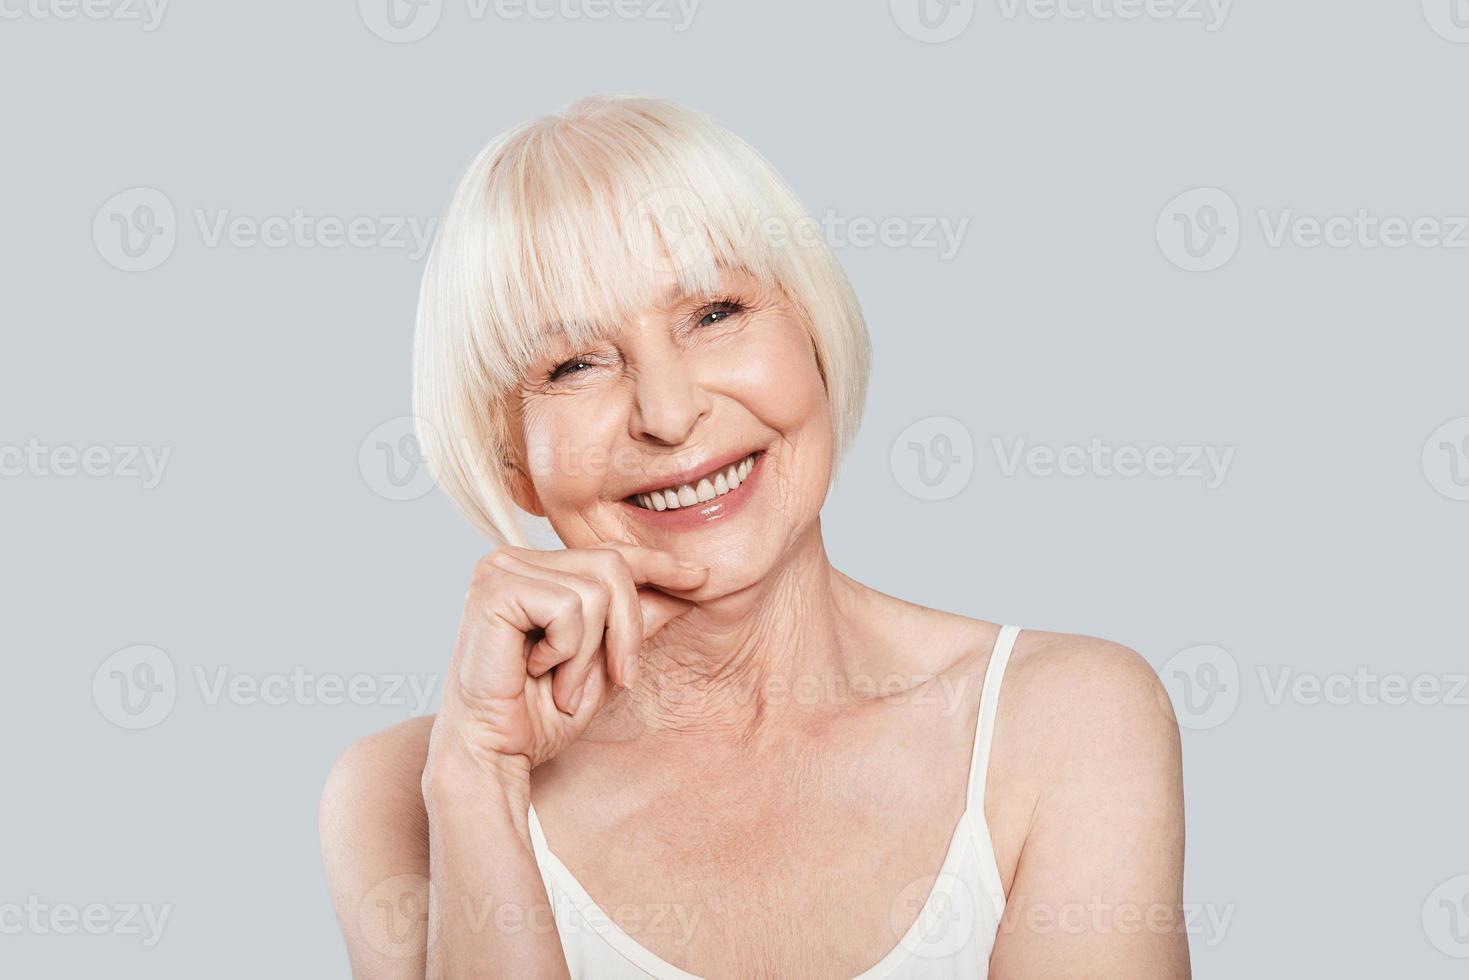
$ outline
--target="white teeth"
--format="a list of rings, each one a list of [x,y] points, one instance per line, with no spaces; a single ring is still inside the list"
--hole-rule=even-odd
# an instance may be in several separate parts
[[[703,477],[693,485],[685,484],[678,487],[635,494],[631,499],[644,508],[657,511],[670,510],[694,505],[714,499],[738,488],[744,483],[754,465],[754,454],[736,463],[732,464],[710,476]]]

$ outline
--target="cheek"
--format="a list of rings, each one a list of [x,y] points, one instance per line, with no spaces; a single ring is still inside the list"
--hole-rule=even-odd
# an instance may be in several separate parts
[[[529,468],[536,491],[543,504],[553,508],[567,507],[598,497],[605,480],[616,428],[615,413],[603,410],[594,397],[548,399],[546,404],[528,408],[522,421]]]
[[[809,429],[819,429],[828,425],[829,408],[823,383],[810,342],[802,328],[797,323],[787,322],[759,332],[739,351],[735,382],[738,386],[741,401],[768,426],[785,435],[791,436]]]

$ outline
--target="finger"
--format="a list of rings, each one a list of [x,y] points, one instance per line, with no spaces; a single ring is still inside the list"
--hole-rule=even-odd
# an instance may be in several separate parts
[[[611,590],[600,578],[583,575],[521,559],[512,555],[496,553],[496,564],[525,577],[553,583],[573,592],[580,602],[582,627],[580,643],[574,655],[568,659],[559,659],[560,651],[536,646],[526,660],[526,670],[533,676],[539,676],[555,666],[552,680],[552,697],[557,707],[565,713],[574,714],[582,699],[587,678],[602,645],[608,606],[611,600]]]
[[[690,591],[704,584],[709,577],[709,567],[698,563],[684,560],[665,550],[653,549],[618,541],[605,541],[592,546],[586,550],[602,549],[615,551],[623,557],[629,567],[635,586],[650,585],[674,591]]]
[[[655,588],[645,587],[637,591],[642,626],[641,635],[643,640],[650,638],[670,622],[692,609],[695,604],[688,600],[669,595]],[[634,661],[627,685],[631,686],[636,680],[641,658]],[[638,649],[641,654],[641,641]]]
[[[527,549],[507,550],[511,556],[542,567],[559,568],[600,580],[610,593],[604,619],[605,635],[601,638],[606,650],[608,677],[625,686],[630,686],[630,675],[639,656],[643,637],[641,615],[631,570],[622,555],[612,549],[572,549],[550,552]]]
[[[590,548],[577,550],[577,562],[585,568],[585,573],[596,577],[608,587],[611,598],[606,612],[604,641],[608,675],[625,687],[631,686],[640,654],[643,637],[638,591],[629,566],[621,554],[611,549]]]
[[[639,590],[638,595],[642,616],[642,636],[645,640],[650,638],[670,622],[690,610],[695,605],[691,601],[668,595],[655,589],[647,588]]]
[[[494,563],[494,579],[483,578],[472,588],[466,602],[466,612],[456,655],[456,677],[467,690],[479,696],[509,697],[520,693],[525,687],[526,636],[538,629],[544,635],[533,645],[556,663],[573,658],[582,642],[582,617],[580,596],[556,583],[520,575]],[[516,651],[511,666],[497,652],[509,647]]]
[[[622,572],[632,589],[625,619],[619,614],[617,622],[620,680],[626,688],[635,683],[641,660],[643,643],[670,621],[692,608],[692,603],[668,593],[692,591],[708,581],[709,568],[682,560],[668,552],[610,540],[584,550],[590,553],[600,552],[626,570]]]
[[[534,563],[566,568],[598,576],[614,584],[615,606],[608,613],[608,656],[613,665],[608,669],[625,686],[630,686],[640,655],[642,642],[649,636],[638,596],[640,586],[650,585],[669,592],[690,592],[707,582],[709,571],[706,566],[681,560],[670,552],[613,540],[598,543],[585,548],[542,551],[531,549],[505,548],[501,551]],[[685,608],[660,604],[654,632]],[[631,586],[625,590],[615,586],[625,574]],[[607,556],[620,558],[620,567]]]

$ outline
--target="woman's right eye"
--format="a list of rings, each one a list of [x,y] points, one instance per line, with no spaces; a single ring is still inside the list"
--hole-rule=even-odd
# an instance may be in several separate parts
[[[579,355],[557,365],[545,376],[548,383],[569,379],[575,375],[582,373],[597,366],[598,358],[591,355]]]

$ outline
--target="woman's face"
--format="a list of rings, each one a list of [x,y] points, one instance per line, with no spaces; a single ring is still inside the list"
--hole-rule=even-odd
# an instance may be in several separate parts
[[[795,308],[782,292],[743,273],[727,272],[712,295],[681,295],[672,276],[664,278],[664,298],[619,325],[618,331],[584,351],[562,346],[541,358],[510,398],[511,431],[520,435],[520,460],[530,473],[517,484],[516,497],[523,508],[546,517],[568,548],[613,539],[665,550],[712,568],[704,593],[726,593],[761,579],[821,510],[833,465],[830,409],[812,345]]]

